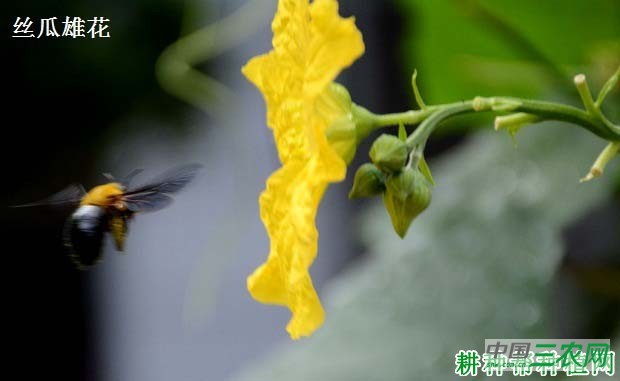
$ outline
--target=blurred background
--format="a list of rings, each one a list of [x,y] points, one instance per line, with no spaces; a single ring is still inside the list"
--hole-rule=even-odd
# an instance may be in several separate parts
[[[198,161],[205,166],[199,177],[163,212],[138,217],[131,226],[125,254],[117,255],[108,241],[103,262],[86,272],[76,270],[63,251],[61,233],[67,213],[43,208],[2,210],[6,306],[9,362],[25,380],[37,377],[102,381],[147,380],[453,380],[455,354],[461,349],[483,350],[484,338],[611,338],[617,351],[620,331],[620,166],[613,162],[602,179],[585,185],[577,184],[606,143],[580,129],[553,122],[526,128],[513,140],[506,134],[493,133],[491,117],[461,118],[446,125],[427,147],[436,183],[431,208],[414,223],[405,241],[394,234],[380,200],[348,201],[351,179],[330,187],[319,213],[320,248],[311,274],[327,309],[326,324],[311,338],[292,343],[284,329],[290,313],[252,301],[245,289],[245,277],[266,258],[269,243],[259,218],[257,198],[267,176],[279,166],[261,95],[240,75],[240,67],[252,56],[269,50],[276,0],[29,1],[2,3],[4,88],[2,153],[5,179],[0,201],[7,206],[38,200],[76,181],[88,188],[104,182],[102,171],[120,176],[144,167],[143,181],[175,165]],[[354,15],[366,42],[366,54],[339,78],[350,90],[354,100],[376,112],[397,112],[414,107],[409,78],[415,67],[426,103],[442,103],[488,95],[528,96],[580,105],[571,83],[573,74],[585,72],[596,91],[620,64],[620,2],[616,0],[512,0],[367,1],[341,0],[341,15]],[[17,16],[34,19],[71,16],[109,18],[111,39],[11,39]],[[605,110],[612,120],[620,121],[620,91],[607,100]],[[349,174],[367,160],[371,137],[360,148]]]

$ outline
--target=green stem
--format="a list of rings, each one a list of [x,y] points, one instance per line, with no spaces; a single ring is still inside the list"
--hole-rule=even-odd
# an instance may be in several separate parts
[[[604,122],[605,121],[585,111],[572,106],[550,102],[530,100],[522,100],[514,98],[498,98],[504,100],[510,100],[522,102],[522,105],[515,109],[515,111],[524,112],[541,117],[541,121],[549,120],[562,121],[581,126],[587,129],[596,135],[604,139],[613,141],[620,140],[620,128]]]
[[[373,114],[374,120],[373,127],[377,128],[400,125],[401,123],[407,125],[417,125],[423,121],[439,109],[440,109],[446,106],[435,106],[429,107],[423,110],[412,110],[400,113],[394,113],[378,115]]]
[[[581,182],[586,182],[591,180],[602,175],[608,163],[615,157],[620,153],[620,142],[613,142],[609,143],[599,156],[595,162],[587,176],[581,179]]]
[[[441,110],[434,113],[420,124],[420,126],[407,138],[407,145],[412,148],[419,144],[425,144],[426,141],[442,121],[454,116],[471,112],[475,112],[473,101],[466,101],[468,102],[463,102],[446,107]]]
[[[270,17],[271,7],[265,6],[265,2],[261,0],[250,0],[226,17],[212,24],[181,38],[165,49],[157,60],[156,67],[156,73],[157,79],[164,90],[175,96],[220,118],[225,119],[229,117],[231,105],[238,104],[237,96],[230,88],[198,69],[198,65],[205,62],[226,51],[242,43],[250,36],[262,27],[265,20]]]
[[[604,101],[607,96],[613,89],[617,85],[620,80],[620,65],[615,72],[604,85],[599,94],[595,103],[596,107],[600,109]]]
[[[620,141],[620,127],[604,121],[605,120],[575,107],[557,103],[508,97],[479,98],[474,100],[427,107],[423,110],[414,110],[398,113],[379,115],[369,113],[371,117],[371,130],[389,126],[394,126],[402,123],[406,125],[420,125],[409,137],[407,141],[410,148],[425,141],[436,129],[442,122],[457,115],[480,112],[510,113],[521,112],[536,116],[539,121],[559,121],[566,122],[580,126],[590,131],[596,135],[608,141]]]

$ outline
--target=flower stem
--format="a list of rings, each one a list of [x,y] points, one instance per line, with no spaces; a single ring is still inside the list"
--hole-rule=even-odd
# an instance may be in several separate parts
[[[620,153],[620,142],[612,142],[614,143],[609,143],[599,156],[592,167],[589,173],[585,177],[580,180],[580,182],[586,182],[591,180],[602,175],[608,163],[616,156]]]
[[[416,81],[417,73],[412,75],[412,84],[415,97],[422,110],[412,110],[400,113],[377,115],[360,106],[354,105],[353,113],[358,131],[358,142],[372,131],[379,128],[398,125],[419,125],[405,140],[410,153],[409,166],[417,166],[423,156],[424,147],[431,134],[446,120],[458,115],[481,112],[491,112],[499,114],[495,120],[495,129],[505,127],[513,136],[520,127],[527,124],[553,120],[571,123],[586,129],[609,142],[607,148],[602,152],[589,173],[582,181],[587,181],[599,176],[603,171],[607,163],[617,156],[620,150],[620,125],[612,123],[603,114],[600,107],[605,98],[620,80],[620,67],[606,83],[595,101],[592,96],[584,74],[575,75],[574,83],[581,98],[584,109],[558,103],[509,97],[477,97],[472,100],[433,106],[426,106],[419,92]]]
[[[425,144],[426,141],[442,121],[454,116],[471,112],[475,112],[474,104],[473,100],[452,105],[444,108],[434,113],[422,122],[418,128],[408,137],[407,144],[411,149],[419,144]]]
[[[422,122],[436,111],[445,106],[432,106],[422,110],[412,110],[404,112],[378,115],[374,115],[374,127],[377,128],[395,126],[400,124],[409,125],[416,125]]]
[[[604,85],[599,94],[595,103],[596,107],[599,109],[607,96],[618,83],[620,80],[620,65],[615,72]]]
[[[518,131],[522,127],[529,124],[537,123],[540,119],[536,116],[531,114],[525,113],[520,112],[504,116],[496,116],[494,125],[496,131],[503,129],[507,129],[511,133]]]
[[[575,107],[557,103],[533,100],[522,100],[514,98],[497,98],[501,100],[511,99],[522,102],[521,106],[517,107],[514,111],[523,112],[535,115],[541,118],[541,121],[546,121],[553,120],[566,122],[580,126],[587,129],[596,135],[604,139],[613,141],[620,140],[620,128],[604,122],[604,120],[583,110],[579,109]]]
[[[372,114],[372,125],[373,129],[397,125],[401,123],[407,125],[420,125],[408,139],[408,143],[411,147],[428,138],[443,121],[457,115],[477,112],[514,113],[520,112],[530,114],[536,117],[539,122],[552,120],[566,122],[580,126],[606,140],[613,141],[620,141],[620,128],[610,123],[605,123],[605,119],[575,107],[558,103],[507,97],[499,97],[485,98],[479,97],[473,100],[448,104],[429,106],[422,110],[412,110],[404,112],[379,115]]]

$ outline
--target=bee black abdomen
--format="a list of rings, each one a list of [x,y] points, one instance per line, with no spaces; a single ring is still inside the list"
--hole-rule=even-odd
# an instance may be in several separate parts
[[[108,219],[106,211],[102,207],[87,205],[78,208],[68,220],[65,229],[65,244],[73,261],[80,267],[88,267],[96,264],[101,257],[104,237],[108,226]]]

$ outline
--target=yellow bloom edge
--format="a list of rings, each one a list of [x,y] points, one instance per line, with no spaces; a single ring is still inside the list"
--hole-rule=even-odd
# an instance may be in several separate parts
[[[273,131],[282,167],[271,175],[259,200],[262,220],[270,237],[271,247],[267,261],[256,269],[247,279],[248,290],[254,299],[263,303],[287,306],[293,315],[286,328],[292,339],[310,335],[324,323],[324,312],[308,271],[317,254],[318,238],[315,220],[320,201],[329,183],[342,181],[346,174],[346,163],[335,149],[329,144],[325,135],[326,129],[338,119],[350,117],[350,110],[338,102],[330,86],[342,69],[351,65],[364,51],[362,36],[351,17],[346,19],[339,17],[337,0],[280,0],[272,26],[273,34],[273,51],[251,59],[241,72],[258,87],[265,99],[267,107],[267,124]]]

